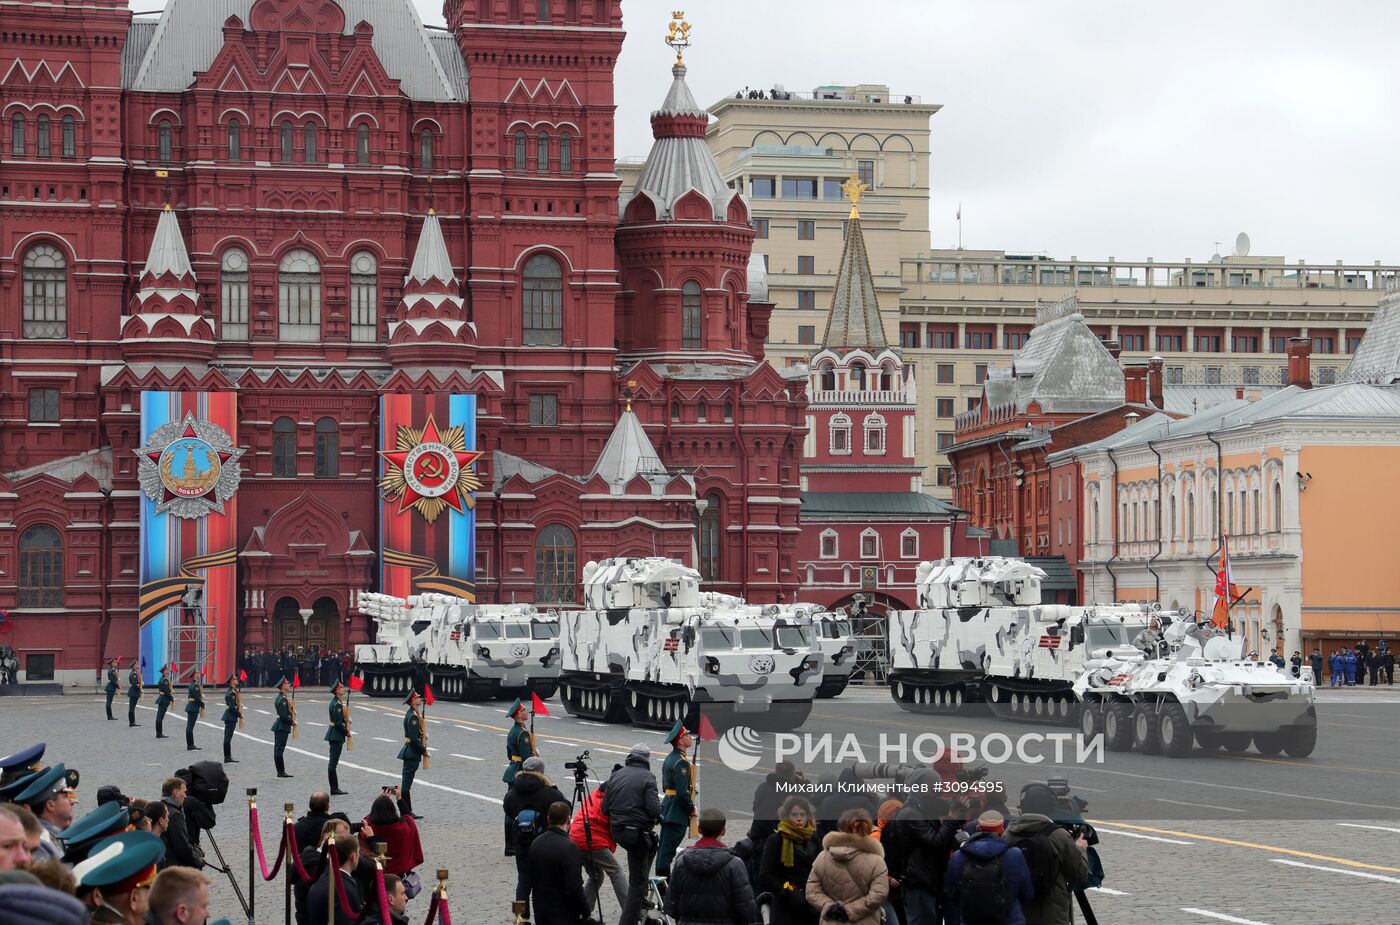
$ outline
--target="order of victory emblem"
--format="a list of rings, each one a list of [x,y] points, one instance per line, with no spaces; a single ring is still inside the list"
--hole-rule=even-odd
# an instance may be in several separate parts
[[[379,452],[386,462],[386,473],[378,485],[385,501],[397,501],[399,514],[414,508],[430,525],[449,507],[462,515],[476,504],[472,492],[482,486],[471,466],[483,454],[466,448],[465,429],[460,425],[440,432],[431,414],[422,430],[399,425],[395,450]]]
[[[156,513],[167,513],[186,519],[197,519],[209,513],[223,513],[225,503],[240,486],[241,468],[238,461],[246,450],[234,446],[231,437],[218,425],[197,419],[188,411],[183,420],[170,422],[159,427],[151,434],[149,444],[136,450],[139,466],[138,477],[142,490],[156,505]]]

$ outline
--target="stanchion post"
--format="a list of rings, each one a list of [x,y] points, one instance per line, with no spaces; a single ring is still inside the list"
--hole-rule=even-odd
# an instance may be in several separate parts
[[[295,865],[295,859],[289,856],[285,860],[285,925],[292,925],[293,917],[293,883],[292,878]],[[286,844],[286,852],[288,856],[294,851],[296,846],[290,841],[289,828],[292,822],[295,806],[293,802],[284,803],[283,839]]]
[[[436,874],[438,881],[438,895],[440,901],[446,898],[446,893],[445,886],[450,874],[447,869],[438,869]]]
[[[248,870],[249,882],[249,895],[248,899],[249,917],[249,925],[254,925],[255,919],[255,897],[256,883],[259,878],[256,871],[256,859],[255,838],[256,834],[253,829],[253,819],[256,808],[257,788],[249,788],[246,790],[249,810]]]

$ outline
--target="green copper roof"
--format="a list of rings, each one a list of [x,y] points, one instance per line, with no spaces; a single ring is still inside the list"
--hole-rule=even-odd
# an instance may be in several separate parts
[[[875,352],[886,349],[888,345],[878,307],[869,260],[864,242],[861,221],[857,215],[849,220],[847,235],[839,266],[823,344],[825,348],[837,351],[860,348]]]

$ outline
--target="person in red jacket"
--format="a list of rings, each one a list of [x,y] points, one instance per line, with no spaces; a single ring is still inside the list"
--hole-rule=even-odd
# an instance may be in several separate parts
[[[619,906],[624,906],[628,890],[628,882],[615,856],[616,844],[611,835],[609,818],[602,813],[601,806],[604,794],[605,783],[589,794],[578,812],[574,813],[568,837],[581,849],[588,879],[584,889],[589,909],[597,908],[597,897],[605,874],[611,883]]]
[[[412,817],[400,815],[396,803],[396,787],[392,787],[373,801],[370,814],[364,819],[360,839],[372,857],[379,843],[387,845],[388,861],[384,865],[385,872],[404,877],[425,861],[416,821]],[[365,827],[373,832],[373,836],[366,836],[364,832]]]

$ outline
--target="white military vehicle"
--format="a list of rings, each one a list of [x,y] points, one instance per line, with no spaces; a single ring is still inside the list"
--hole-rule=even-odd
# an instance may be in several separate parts
[[[1094,661],[1073,686],[1082,703],[1080,726],[1086,736],[1103,733],[1107,749],[1180,757],[1191,753],[1194,743],[1206,750],[1246,751],[1252,744],[1261,754],[1306,757],[1316,748],[1317,728],[1313,676],[1308,670],[1296,678],[1269,662],[1242,658],[1243,638],[1226,636],[1186,619],[1165,618],[1159,645],[1165,654],[1158,658],[1138,650],[1118,651]]]
[[[1094,656],[1130,647],[1156,610],[1140,603],[1086,607],[1039,603],[1044,571],[1020,559],[986,556],[921,563],[917,572],[919,609],[889,613],[890,694],[901,707],[912,712],[954,711],[969,703],[986,702],[996,714],[1032,722],[1071,723],[1077,717],[1077,700],[1071,687]]]
[[[585,610],[562,612],[560,644],[563,660],[559,694],[568,712],[579,717],[665,729],[680,719],[693,723],[700,706],[713,723],[723,713],[743,714],[739,721],[749,725],[778,722],[791,729],[805,721],[822,678],[822,656],[814,641],[811,605],[750,605],[737,597],[701,591],[699,572],[667,558],[614,558],[584,565]]]
[[[816,695],[819,699],[838,697],[848,686],[855,665],[857,650],[851,618],[845,613],[819,610],[813,613],[813,628],[822,659],[822,679]]]
[[[508,699],[535,693],[545,700],[556,691],[560,663],[557,615],[542,613],[526,603],[481,605],[448,595],[428,593],[403,599],[384,595],[361,595],[361,608],[379,621],[379,637],[377,645],[356,647],[356,658],[366,679],[366,691],[373,696],[404,696],[411,681],[422,680],[431,685],[435,695],[451,700]]]

